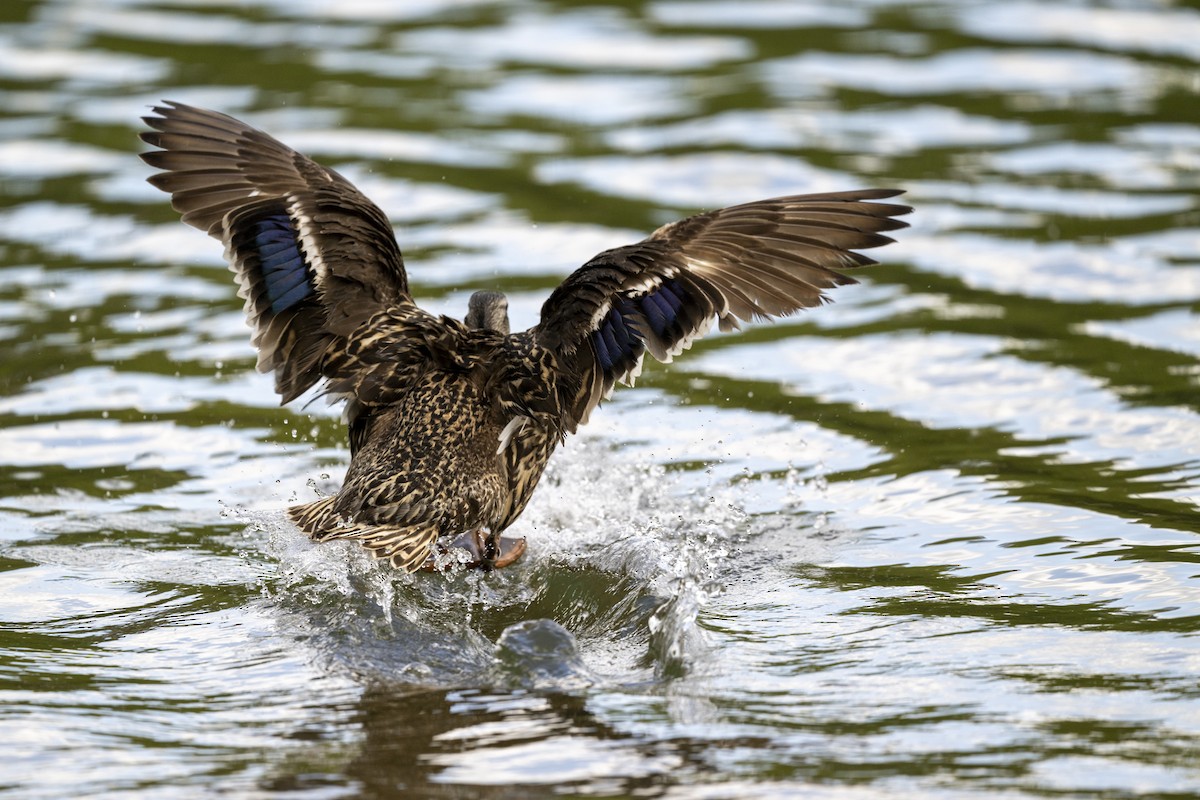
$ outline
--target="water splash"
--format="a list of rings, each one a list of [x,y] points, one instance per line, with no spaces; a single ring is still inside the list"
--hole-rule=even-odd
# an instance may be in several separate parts
[[[528,512],[509,533],[529,539],[529,553],[516,566],[492,573],[464,572],[405,575],[376,560],[354,542],[311,543],[277,513],[229,508],[226,513],[249,522],[246,537],[263,537],[262,550],[278,563],[276,576],[263,582],[264,602],[273,607],[288,634],[309,644],[316,659],[372,683],[554,685],[564,689],[590,683],[625,684],[674,678],[704,659],[707,648],[699,617],[705,605],[722,593],[729,557],[745,524],[735,488],[657,465],[632,464],[615,451],[596,452],[597,442],[582,442],[558,455]]]

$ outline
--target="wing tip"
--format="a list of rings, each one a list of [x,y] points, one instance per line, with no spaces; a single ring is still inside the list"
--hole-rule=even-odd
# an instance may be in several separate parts
[[[141,120],[151,127],[158,128],[178,112],[197,111],[201,109],[170,99],[164,99],[155,104],[148,105],[150,112],[142,116]]]

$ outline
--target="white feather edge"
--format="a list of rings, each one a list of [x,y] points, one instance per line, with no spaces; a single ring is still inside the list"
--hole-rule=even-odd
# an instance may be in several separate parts
[[[497,455],[501,455],[510,444],[515,435],[521,431],[530,418],[522,415],[519,415],[512,418],[502,430],[499,436],[499,445],[496,451]]]
[[[261,373],[269,372],[271,368],[266,365],[265,360],[267,354],[261,345],[263,331],[254,315],[254,311],[250,296],[250,281],[246,278],[243,260],[237,257],[232,247],[232,239],[229,226],[229,219],[233,212],[228,212],[222,220],[222,238],[225,245],[223,256],[238,285],[236,295],[244,300],[243,309],[243,319],[252,330],[251,344],[257,349],[256,370]]]
[[[317,245],[314,232],[297,196],[292,195],[287,198],[288,204],[288,212],[299,233],[301,253],[305,261],[312,269],[316,277],[315,287],[318,292],[322,291],[323,282],[329,277],[329,269]]]
[[[690,348],[695,341],[708,333],[716,322],[721,321],[723,331],[726,325],[735,330],[740,328],[737,319],[730,314],[728,300],[715,277],[721,274],[710,261],[691,260],[687,262],[687,269],[706,279],[716,288],[722,299],[722,307],[714,314],[705,319],[696,330],[665,351],[662,363],[671,363],[674,358]],[[622,375],[614,376],[614,383],[600,391],[599,371],[595,372],[598,380],[593,385],[592,394],[595,399],[587,408],[579,424],[586,424],[594,407],[600,402],[610,399],[617,382],[632,387],[643,371],[645,352],[634,365]],[[665,273],[648,276],[622,288],[622,293],[635,298],[649,293],[676,274],[676,269]],[[503,430],[500,437],[501,444],[496,453],[501,453],[527,418],[515,417]],[[611,302],[605,302],[595,312],[591,320],[590,328],[594,333],[612,308]]]
[[[253,316],[254,309],[250,300],[250,282],[246,277],[245,265],[233,250],[233,238],[229,230],[229,220],[239,208],[225,214],[221,222],[221,238],[224,242],[224,258],[238,284],[238,296],[245,301],[242,305],[242,313],[253,331],[251,342],[258,351],[258,359],[253,363],[258,372],[269,372],[270,368],[264,363],[265,352],[262,347],[263,333]],[[318,292],[329,275],[329,265],[325,263],[306,215],[300,204],[300,199],[291,193],[287,198],[288,215],[300,234],[300,255],[317,276],[316,288]],[[250,193],[250,197],[260,197],[263,193],[255,190]],[[334,403],[343,398],[339,397],[329,402]]]
[[[258,325],[258,320],[254,318],[250,292],[250,282],[245,276],[243,260],[237,257],[233,250],[229,219],[238,209],[225,214],[222,223],[222,238],[225,244],[223,256],[238,285],[237,296],[244,300],[243,310],[244,318],[253,331],[252,343],[257,349],[256,369],[260,372],[266,372],[272,369],[265,364],[266,353],[261,346],[263,332]],[[317,289],[328,276],[328,268],[317,246],[314,235],[297,197],[292,195],[287,198],[287,210],[290,218],[297,227],[300,238],[299,247],[306,264],[311,266],[318,278]],[[259,196],[259,192],[255,190],[250,196]]]

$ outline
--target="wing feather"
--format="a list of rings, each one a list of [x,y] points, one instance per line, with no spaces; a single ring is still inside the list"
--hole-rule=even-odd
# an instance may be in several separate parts
[[[342,176],[231,116],[167,101],[143,119],[150,128],[140,138],[160,149],[142,154],[143,161],[160,170],[148,182],[169,194],[183,221],[222,241],[251,325],[261,371],[274,372],[276,389],[286,403],[308,389],[321,377],[321,355],[344,344],[351,333],[370,316],[388,308],[411,303],[402,257],[386,216]]]
[[[773,198],[704,213],[662,226],[642,242],[600,253],[566,279],[544,304],[534,337],[563,364],[559,389],[565,416],[563,429],[573,432],[617,383],[630,383],[639,374],[645,352],[667,363],[718,322],[722,330],[736,330],[740,322],[784,316],[828,301],[825,290],[857,282],[842,271],[876,263],[874,259],[854,251],[882,246],[894,241],[885,233],[908,226],[896,217],[910,212],[907,206],[877,202],[901,194],[896,190],[872,189],[856,191]]]

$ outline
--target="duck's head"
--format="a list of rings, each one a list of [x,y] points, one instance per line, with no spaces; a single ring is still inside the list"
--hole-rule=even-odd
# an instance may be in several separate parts
[[[477,291],[470,296],[467,313],[463,321],[469,328],[491,330],[506,334],[510,333],[510,327],[507,313],[508,307],[507,297],[502,292],[484,291]]]

